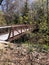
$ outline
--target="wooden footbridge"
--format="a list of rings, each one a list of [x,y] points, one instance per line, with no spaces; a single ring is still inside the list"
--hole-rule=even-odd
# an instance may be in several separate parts
[[[0,40],[5,41],[12,41],[19,38],[23,35],[27,33],[25,32],[31,31],[32,27],[31,25],[27,25],[23,24],[24,25],[17,25],[5,26],[2,27],[1,25],[0,30]],[[3,31],[6,30],[6,33],[3,33],[2,35],[1,31]]]

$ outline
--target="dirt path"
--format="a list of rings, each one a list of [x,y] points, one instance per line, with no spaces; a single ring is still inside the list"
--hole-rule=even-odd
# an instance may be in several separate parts
[[[49,51],[48,53],[44,53],[35,51],[30,52],[27,46],[23,45],[19,46],[17,44],[9,43],[10,44],[5,43],[1,44],[0,42],[0,65],[49,65]]]

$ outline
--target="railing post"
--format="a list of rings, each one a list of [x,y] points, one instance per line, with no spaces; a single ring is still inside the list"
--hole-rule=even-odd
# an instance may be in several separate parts
[[[21,34],[22,32],[22,26],[21,28]]]
[[[11,32],[11,28],[10,27],[9,32],[8,41],[10,38]]]
[[[12,26],[12,37],[14,37],[14,28]]]

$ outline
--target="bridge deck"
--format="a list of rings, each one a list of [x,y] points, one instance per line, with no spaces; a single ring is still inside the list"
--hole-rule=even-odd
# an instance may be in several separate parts
[[[4,41],[8,39],[9,33],[1,35],[0,36],[0,40]],[[14,36],[19,35],[21,33],[21,30],[17,30],[19,31],[19,33],[16,31],[14,31]],[[24,29],[23,31],[22,29],[22,33],[26,31],[26,29]],[[11,38],[12,36],[12,31],[10,36]],[[28,30],[28,29],[27,28],[27,30]]]
[[[1,35],[0,36],[0,40],[3,40],[4,41],[8,39],[9,33]]]

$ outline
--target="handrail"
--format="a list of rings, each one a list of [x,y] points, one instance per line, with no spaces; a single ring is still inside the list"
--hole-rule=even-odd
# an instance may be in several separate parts
[[[0,26],[0,29],[10,28],[13,27],[26,27],[27,25],[27,27],[31,25],[22,24],[24,25],[17,25],[5,26]]]

